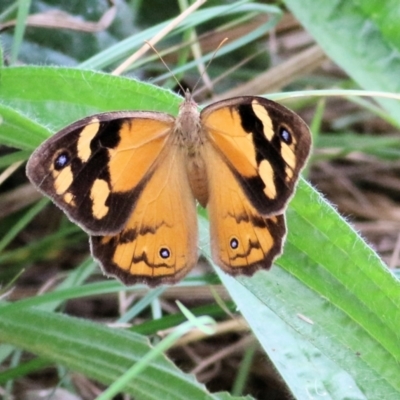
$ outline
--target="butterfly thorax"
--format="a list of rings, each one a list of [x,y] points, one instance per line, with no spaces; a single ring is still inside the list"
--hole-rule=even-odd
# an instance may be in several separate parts
[[[185,101],[181,104],[179,112],[175,122],[174,135],[178,144],[184,150],[186,161],[186,169],[190,186],[194,197],[199,201],[202,206],[206,206],[208,199],[208,194],[207,177],[204,159],[202,155],[202,150],[206,137],[202,128],[200,116],[197,105],[192,98],[191,94],[188,89],[185,93]]]

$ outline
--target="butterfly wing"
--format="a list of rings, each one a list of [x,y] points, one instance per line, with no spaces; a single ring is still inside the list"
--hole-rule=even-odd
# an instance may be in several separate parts
[[[259,213],[265,216],[278,214],[282,213],[287,202],[294,192],[294,188],[300,172],[306,161],[310,150],[311,138],[308,127],[298,115],[276,103],[260,97],[238,97],[215,103],[205,108],[201,115],[203,125],[211,142],[228,165],[249,200]]]
[[[283,213],[285,206],[292,195],[301,169],[307,159],[311,143],[310,133],[306,124],[297,115],[276,103],[257,97],[239,97],[216,103],[205,108],[201,115],[202,125],[209,140],[204,147],[204,157],[206,161],[209,187],[209,195],[207,207],[209,215],[213,259],[228,273],[250,275],[259,268],[269,269],[276,256],[280,255],[286,231],[285,220]]]
[[[161,155],[161,159],[151,177],[146,183],[132,213],[122,231],[116,235],[100,236],[91,236],[91,243],[92,254],[100,263],[105,273],[117,277],[126,284],[143,283],[153,286],[163,283],[175,283],[180,279],[193,267],[197,260],[197,218],[195,200],[190,189],[185,166],[185,157],[181,147],[172,145]]]
[[[212,146],[208,145],[205,149],[209,183],[209,198],[207,208],[209,214],[212,255],[213,259],[223,270],[232,275],[243,274],[250,275],[260,268],[269,269],[275,257],[281,253],[282,247],[286,232],[284,215],[277,215],[269,217],[262,216],[249,200],[245,193],[238,185],[237,179],[224,160]]]
[[[174,122],[174,118],[166,114],[150,112],[114,112],[96,115],[79,121],[65,128],[45,142],[32,154],[27,165],[27,174],[32,183],[41,191],[52,199],[71,219],[90,234],[101,235],[116,233],[120,231],[125,224],[153,173],[159,157],[169,138]]]

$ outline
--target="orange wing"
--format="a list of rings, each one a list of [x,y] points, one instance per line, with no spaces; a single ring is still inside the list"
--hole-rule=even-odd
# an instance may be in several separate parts
[[[286,232],[285,220],[283,213],[288,201],[293,194],[300,172],[309,154],[311,139],[308,127],[300,117],[279,104],[260,97],[248,97],[234,98],[212,104],[204,109],[201,114],[202,127],[208,139],[204,147],[204,157],[207,170],[209,197],[207,207],[209,213],[213,259],[229,274],[251,274],[259,268],[269,269],[276,255],[280,255]]]
[[[32,182],[66,212],[69,218],[90,234],[110,234],[120,231],[128,219],[135,204],[140,196],[146,181],[152,172],[163,149],[166,145],[174,124],[174,118],[166,114],[150,112],[116,112],[95,115],[78,121],[62,130],[43,143],[31,156],[27,165],[27,175]]]
[[[120,233],[114,236],[91,236],[91,247],[93,255],[100,263],[105,273],[117,277],[126,284],[141,282],[154,286],[163,283],[175,283],[185,275],[195,264],[197,260],[197,220],[195,200],[191,192],[185,167],[184,156],[182,149],[173,145],[164,151],[152,175],[146,182],[126,225]]]
[[[243,274],[250,275],[260,268],[269,269],[274,258],[281,253],[286,230],[284,216],[280,215],[269,217],[263,217],[250,202],[238,184],[237,180],[225,162],[217,152],[209,143],[203,150],[207,161],[207,172],[209,183],[209,198],[207,208],[209,214],[211,243],[213,260],[224,270],[231,275]]]
[[[269,216],[282,213],[288,201],[293,194],[300,172],[306,161],[310,150],[311,138],[307,124],[296,114],[275,102],[259,97],[252,97],[248,96],[229,99],[211,105],[205,108],[201,114],[202,124],[211,142],[216,150],[228,165],[246,196],[259,213],[265,216]]]

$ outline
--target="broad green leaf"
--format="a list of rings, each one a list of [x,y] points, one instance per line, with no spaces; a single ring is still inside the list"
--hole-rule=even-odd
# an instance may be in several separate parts
[[[25,134],[27,146],[34,144],[33,148],[41,143],[45,139],[46,133],[37,129],[26,135],[25,123],[19,115],[18,112],[38,121],[53,131],[58,130],[77,119],[96,113],[119,110],[162,110],[176,115],[181,98],[171,92],[132,79],[117,77],[107,74],[68,68],[42,67],[11,67],[1,69],[0,92],[0,103],[16,112],[15,118],[11,115],[0,112],[3,118],[3,124],[17,126]],[[7,136],[12,139],[11,133]],[[19,137],[19,141],[23,140]]]
[[[152,349],[145,337],[129,331],[109,328],[101,325],[58,314],[31,309],[23,309],[3,304],[0,308],[0,341],[20,347],[49,360],[59,363],[75,371],[82,373],[107,385],[113,382],[135,363],[139,361]],[[150,362],[146,369],[128,384],[125,391],[138,400],[180,399],[184,400],[189,399],[234,399],[230,396],[225,394],[211,394],[190,375],[183,373],[170,361],[164,357],[160,357]],[[2,379],[0,374],[0,384],[4,384],[7,375]]]
[[[377,256],[345,221],[309,186],[302,181],[287,213],[289,231],[284,253],[270,272],[260,272],[251,278],[241,277],[235,280],[220,273],[221,278],[253,330],[297,399],[306,398],[307,392],[312,398],[353,399],[396,399],[400,397],[399,365],[400,361],[400,284]]]
[[[1,121],[0,128],[0,142],[8,146],[18,148],[22,150],[30,150],[38,145],[36,138],[40,138],[42,140],[46,139],[50,133],[44,126],[37,123],[32,119],[6,105],[0,103],[0,117]]]

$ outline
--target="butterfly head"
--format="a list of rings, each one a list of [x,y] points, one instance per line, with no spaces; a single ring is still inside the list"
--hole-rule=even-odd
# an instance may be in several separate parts
[[[174,131],[180,145],[188,149],[188,153],[193,155],[198,153],[199,146],[203,143],[204,139],[201,128],[200,113],[189,89],[185,90],[185,100],[181,103],[178,116],[177,115]]]

